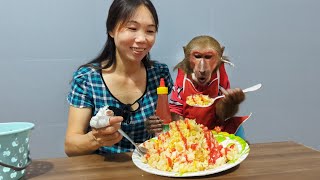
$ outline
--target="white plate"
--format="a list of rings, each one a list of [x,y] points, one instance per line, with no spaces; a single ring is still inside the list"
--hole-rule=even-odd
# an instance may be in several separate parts
[[[224,146],[232,142],[234,142],[238,146],[240,154],[240,157],[234,162],[225,164],[221,166],[211,169],[203,171],[194,172],[190,172],[181,174],[176,172],[171,172],[159,170],[151,167],[149,165],[142,162],[141,159],[136,150],[134,151],[132,156],[132,160],[137,167],[146,172],[157,175],[169,177],[184,177],[203,176],[218,173],[232,168],[233,167],[239,164],[244,160],[245,160],[249,153],[250,148],[248,144],[247,143],[243,143],[246,142],[239,137],[230,135],[219,135],[221,134],[215,136],[224,136],[226,140],[222,140],[221,142]],[[230,136],[232,136],[232,139],[230,139]]]

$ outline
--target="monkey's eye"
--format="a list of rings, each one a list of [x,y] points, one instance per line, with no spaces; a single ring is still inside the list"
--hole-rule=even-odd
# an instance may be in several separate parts
[[[212,55],[206,55],[205,54],[204,59],[211,59],[212,57]]]
[[[202,58],[201,54],[194,54],[194,57],[197,59]]]

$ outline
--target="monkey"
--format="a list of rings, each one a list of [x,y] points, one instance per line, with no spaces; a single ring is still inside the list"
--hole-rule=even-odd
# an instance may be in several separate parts
[[[178,70],[178,72],[169,103],[172,119],[177,120],[186,118],[191,119],[195,119],[197,123],[203,124],[210,129],[214,129],[228,132],[233,134],[237,131],[241,124],[249,118],[249,116],[235,117],[233,116],[239,111],[239,106],[245,99],[245,95],[240,88],[231,89],[227,73],[223,64],[228,64],[234,66],[230,61],[228,57],[223,55],[225,47],[220,45],[220,43],[213,37],[206,35],[201,35],[193,38],[187,45],[183,47],[184,54],[184,58],[175,66],[173,70]],[[214,104],[208,107],[194,107],[187,104],[186,101],[188,95],[198,94],[209,95],[212,99],[223,94],[223,97],[214,101]]]

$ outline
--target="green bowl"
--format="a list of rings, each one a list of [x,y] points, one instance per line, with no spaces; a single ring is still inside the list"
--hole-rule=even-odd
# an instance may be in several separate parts
[[[24,122],[11,122],[9,123],[0,123],[0,180],[9,180],[13,179],[15,180],[21,178],[25,173],[25,168],[29,165],[31,161],[29,157],[29,140],[31,131],[34,127],[34,123]]]

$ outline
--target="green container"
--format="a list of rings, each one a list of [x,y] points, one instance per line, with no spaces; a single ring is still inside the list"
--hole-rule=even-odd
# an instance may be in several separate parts
[[[34,127],[34,123],[22,122],[11,122],[9,123],[0,123],[0,180],[15,180],[21,178],[25,173],[25,168],[31,163],[31,159],[29,157],[29,140],[31,131]]]
[[[167,132],[171,129],[170,128],[169,124],[163,124],[163,131],[161,132]]]

